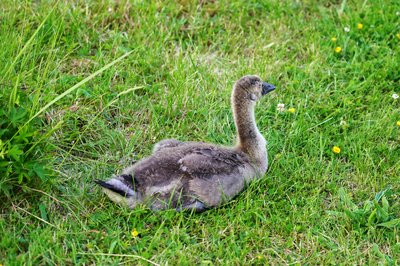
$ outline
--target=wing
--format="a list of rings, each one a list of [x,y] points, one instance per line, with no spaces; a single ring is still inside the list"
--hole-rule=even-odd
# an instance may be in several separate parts
[[[216,175],[228,175],[239,168],[244,166],[249,163],[249,162],[246,156],[240,152],[228,149],[224,149],[217,147],[203,147],[192,149],[190,153],[187,154],[182,158],[178,161],[181,171],[187,173],[193,177],[198,177],[205,178],[210,177]]]
[[[153,149],[153,153],[154,153],[166,148],[171,148],[179,146],[185,143],[180,141],[179,141],[175,139],[165,139],[155,144]]]

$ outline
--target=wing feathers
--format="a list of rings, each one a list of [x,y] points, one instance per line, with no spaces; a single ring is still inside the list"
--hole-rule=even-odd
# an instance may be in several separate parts
[[[231,173],[239,167],[243,167],[247,162],[246,158],[234,151],[228,150],[219,150],[208,148],[199,148],[194,150],[182,158],[178,162],[182,171],[194,176],[202,177],[209,176],[217,174],[222,174],[226,175]]]

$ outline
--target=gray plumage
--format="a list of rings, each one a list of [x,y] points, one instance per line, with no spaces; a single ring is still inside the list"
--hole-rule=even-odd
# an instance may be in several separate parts
[[[155,145],[151,156],[144,159],[125,169],[122,174],[106,181],[95,181],[103,187],[104,192],[115,202],[133,208],[139,204],[144,204],[155,210],[174,208],[179,211],[184,210],[204,211],[208,208],[216,207],[229,200],[239,193],[249,181],[264,175],[268,167],[266,142],[255,124],[254,109],[256,101],[269,92],[275,89],[273,85],[263,82],[256,76],[245,76],[235,83],[231,99],[233,113],[237,130],[237,144],[233,147],[225,147],[212,144],[197,142],[183,142],[172,139],[163,140]]]

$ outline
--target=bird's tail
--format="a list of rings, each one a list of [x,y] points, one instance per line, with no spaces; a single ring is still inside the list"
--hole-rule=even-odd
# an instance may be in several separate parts
[[[134,188],[135,182],[134,178],[130,175],[121,175],[110,179],[106,181],[98,180],[94,180],[94,182],[101,186],[103,190],[111,200],[117,203],[122,205],[126,205],[131,208],[133,208],[137,205],[138,201],[138,194]]]

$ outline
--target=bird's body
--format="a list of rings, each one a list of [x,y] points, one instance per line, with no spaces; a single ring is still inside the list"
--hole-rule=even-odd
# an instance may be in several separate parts
[[[241,85],[252,85],[253,80],[261,82],[259,78],[254,76],[246,76],[236,83],[232,96],[233,111],[238,132],[238,144],[234,147],[224,147],[208,143],[194,142],[183,142],[172,139],[163,140],[155,145],[152,155],[125,169],[122,174],[107,181],[96,181],[103,187],[105,192],[113,201],[133,208],[139,204],[144,204],[155,210],[174,208],[178,210],[193,210],[199,212],[211,207],[215,207],[237,195],[244,188],[245,184],[256,178],[264,175],[268,166],[266,144],[264,137],[259,132],[255,123],[254,114],[255,100],[261,97],[263,90],[274,89],[272,85],[261,83],[259,95],[255,93],[247,96],[248,90],[237,88]],[[261,87],[262,86],[272,86],[268,88]]]

